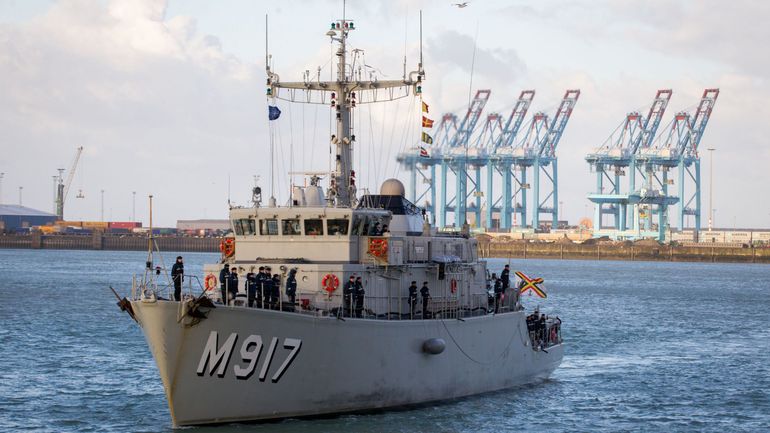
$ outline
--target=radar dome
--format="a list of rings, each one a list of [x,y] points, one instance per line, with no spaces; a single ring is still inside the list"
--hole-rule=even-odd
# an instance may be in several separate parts
[[[405,188],[402,182],[395,178],[391,178],[384,181],[381,187],[380,191],[380,195],[405,196]]]

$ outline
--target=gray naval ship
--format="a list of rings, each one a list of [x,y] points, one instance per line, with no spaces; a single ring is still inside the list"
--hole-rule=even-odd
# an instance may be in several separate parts
[[[151,229],[145,276],[134,279],[130,296],[118,303],[141,327],[156,362],[174,425],[178,426],[308,416],[395,407],[451,399],[518,386],[547,378],[560,363],[564,354],[559,323],[549,318],[537,328],[530,327],[515,284],[495,303],[489,293],[489,275],[486,262],[478,259],[476,241],[466,231],[444,232],[430,225],[421,210],[405,198],[403,184],[394,178],[384,182],[379,194],[357,195],[351,163],[351,113],[357,104],[394,99],[399,91],[419,97],[424,76],[421,59],[417,70],[395,81],[365,80],[347,64],[347,36],[356,27],[350,19],[335,20],[327,34],[337,45],[338,73],[335,81],[282,82],[267,66],[269,98],[308,101],[319,92],[336,113],[336,134],[330,138],[336,150],[336,164],[325,193],[315,173],[307,187],[294,187],[288,205],[277,207],[273,198],[263,207],[256,187],[253,206],[230,208],[232,235],[223,241],[221,262],[205,266],[203,279],[185,274],[182,300],[174,300],[173,287],[154,264]],[[260,267],[269,267],[275,278],[269,281],[256,273]],[[428,293],[409,293],[413,280],[420,289],[426,281]],[[352,275],[361,278],[359,290],[346,284]]]

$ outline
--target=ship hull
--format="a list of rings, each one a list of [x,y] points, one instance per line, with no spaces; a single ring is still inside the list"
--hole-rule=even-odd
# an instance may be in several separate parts
[[[163,301],[150,303],[134,301],[132,305],[158,366],[174,425],[190,425],[297,417],[396,407],[457,398],[513,387],[547,378],[563,359],[563,345],[559,344],[542,351],[533,350],[527,334],[524,311],[462,319],[402,320],[395,321],[325,317],[265,310],[220,306],[194,326],[185,326],[189,318],[180,319],[180,303]],[[445,349],[439,354],[428,354],[423,346],[430,339],[443,339]]]

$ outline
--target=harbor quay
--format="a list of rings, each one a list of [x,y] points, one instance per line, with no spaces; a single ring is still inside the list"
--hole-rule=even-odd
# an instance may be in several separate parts
[[[770,263],[770,248],[745,245],[741,246],[717,244],[682,245],[677,243],[665,244],[655,244],[651,242],[613,242],[609,243],[593,242],[578,243],[556,242],[526,242],[522,241],[490,242],[479,239],[478,248],[479,256],[485,258],[552,259],[651,261],[738,263]],[[12,234],[0,235],[0,248],[33,249],[60,249],[138,251],[147,250],[147,237],[132,235],[111,235],[97,232],[87,235],[48,235],[34,232],[30,234]],[[160,249],[166,251],[195,252],[218,252],[222,238],[217,237],[163,236],[153,238]]]

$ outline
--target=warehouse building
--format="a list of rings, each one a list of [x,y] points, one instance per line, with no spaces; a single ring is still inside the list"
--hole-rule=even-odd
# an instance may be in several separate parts
[[[56,215],[30,208],[18,205],[0,204],[0,232],[14,232],[23,229],[27,229],[33,226],[45,225],[54,223],[57,219]]]

